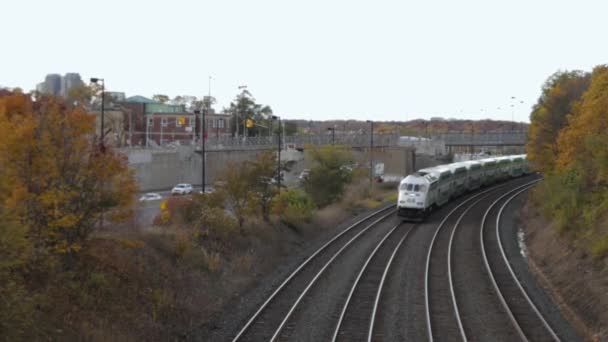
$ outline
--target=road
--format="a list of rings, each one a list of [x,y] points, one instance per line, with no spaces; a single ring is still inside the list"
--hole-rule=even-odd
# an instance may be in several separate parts
[[[152,224],[155,217],[159,214],[160,210],[160,205],[163,200],[171,196],[171,189],[165,189],[158,191],[151,191],[151,193],[156,193],[162,196],[162,200],[143,201],[139,201],[139,198],[143,195],[149,192],[143,192],[138,195],[138,201],[137,206],[135,211],[135,215],[136,221],[139,226],[143,228],[149,228]],[[199,187],[193,187],[193,192],[200,192],[202,187],[198,186]],[[208,192],[210,190],[209,185],[207,188]]]

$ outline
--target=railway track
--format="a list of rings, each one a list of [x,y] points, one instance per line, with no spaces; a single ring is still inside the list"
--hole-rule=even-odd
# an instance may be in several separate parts
[[[501,196],[492,203],[485,213],[480,226],[480,239],[483,258],[489,277],[502,306],[508,317],[508,321],[512,324],[521,340],[526,341],[530,340],[537,341],[562,341],[531,299],[515,274],[505,253],[500,234],[500,221],[504,208],[517,196],[530,188],[533,184],[522,188],[512,191]],[[489,219],[492,212],[496,217],[495,221]]]
[[[490,338],[509,340],[561,341],[530,299],[510,265],[502,245],[499,228],[501,215],[510,201],[534,185],[538,180],[531,181],[526,177],[468,195],[452,207],[444,208],[443,215],[436,218],[434,231],[426,255],[426,264],[424,270],[424,289],[425,319],[428,340],[484,340]],[[391,205],[370,214],[342,231],[322,246],[296,268],[274,291],[249,319],[232,341],[267,341],[309,339],[315,334],[305,335],[305,330],[315,326],[310,320],[296,328],[303,315],[311,316],[310,312],[327,312],[318,308],[304,313],[305,309],[318,304],[318,293],[326,290],[324,286],[332,282],[330,275],[336,272],[336,267],[326,272],[342,254],[352,255],[365,241],[366,249],[357,254],[361,261],[339,288],[345,291],[329,306],[338,313],[323,317],[332,328],[322,329],[320,334],[333,341],[384,340],[384,332],[377,320],[383,309],[381,302],[383,288],[396,255],[420,224],[396,223],[389,227],[386,221],[382,229],[373,229],[395,213]],[[476,301],[491,312],[490,327],[484,327],[484,312],[475,311]],[[477,269],[475,278],[468,278],[455,272],[466,268]],[[468,227],[474,227],[478,234],[474,239],[465,239]],[[472,292],[467,279],[475,279],[474,288],[482,290]],[[373,240],[359,238],[374,230]]]
[[[487,190],[466,199],[446,215],[438,226],[432,239],[428,251],[425,281],[426,318],[428,337],[429,341],[453,340],[455,336],[464,341],[488,338],[477,334],[477,329],[484,329],[479,324],[475,325],[471,324],[465,329],[467,322],[462,316],[459,307],[459,295],[471,290],[466,283],[455,284],[453,262],[455,236],[464,217],[473,210],[487,205],[489,197],[491,203],[484,213],[480,231],[481,253],[493,286],[494,292],[502,305],[502,323],[509,322],[518,334],[509,334],[508,328],[501,331],[500,327],[494,331],[493,337],[498,338],[503,337],[507,339],[518,338],[522,340],[547,341],[561,341],[529,297],[510,266],[502,245],[499,228],[501,215],[504,209],[511,200],[534,185],[538,180],[516,186],[506,192],[500,191],[500,187]],[[497,217],[490,237],[486,236],[484,228],[491,212]],[[490,248],[488,240],[494,243]]]
[[[314,252],[289,275],[260,306],[231,341],[273,341],[279,338],[289,319],[300,302],[323,273],[346,248],[370,229],[395,213],[393,206],[387,206],[359,220],[339,233]]]
[[[452,277],[452,270],[450,257],[454,233],[465,214],[484,199],[503,188],[511,185],[507,183],[476,193],[463,201],[449,212],[437,226],[428,248],[424,278],[425,278],[425,311],[428,341],[451,339],[458,335],[463,336],[464,332],[462,321],[459,314],[455,299],[455,294]]]
[[[392,264],[395,255],[415,225],[411,225],[400,223],[392,228],[377,245],[375,249],[370,253],[366,261],[360,270],[344,304],[333,334],[332,341],[344,340],[349,341],[372,340],[374,323],[384,282]]]

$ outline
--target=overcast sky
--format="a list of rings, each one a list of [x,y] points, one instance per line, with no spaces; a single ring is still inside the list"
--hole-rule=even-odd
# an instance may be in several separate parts
[[[258,102],[270,105],[277,114],[287,118],[405,120],[437,116],[472,119],[490,118],[511,120],[511,96],[517,97],[514,119],[527,121],[531,105],[535,102],[545,79],[559,69],[591,69],[594,65],[608,63],[607,22],[608,4],[604,1],[488,1],[332,1],[328,0],[222,1],[48,0],[21,0],[2,2],[2,50],[0,54],[0,85],[30,90],[49,73],[79,72],[84,78],[103,77],[111,90],[147,96],[157,93],[173,96],[182,94],[201,96],[208,92],[208,76],[212,74],[211,92],[218,100],[220,109],[233,99],[240,85],[247,85]]]

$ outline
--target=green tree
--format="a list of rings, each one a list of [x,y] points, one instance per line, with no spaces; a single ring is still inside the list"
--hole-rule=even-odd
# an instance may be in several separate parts
[[[249,136],[268,135],[273,113],[271,107],[266,105],[258,104],[253,96],[247,89],[243,89],[225,111],[232,114],[231,123],[232,132],[235,134],[238,126],[238,130],[240,137],[246,134]],[[246,125],[247,120],[252,120],[255,124],[253,127],[247,128]]]
[[[581,97],[589,85],[590,74],[580,71],[560,72],[552,75],[545,83],[542,89],[542,93],[530,116],[531,123],[528,132],[528,142],[526,148],[530,162],[535,169],[548,174],[555,169],[558,152],[557,138],[561,129],[568,125],[567,116],[572,110],[574,105]]]
[[[233,212],[238,222],[239,228],[242,228],[246,217],[253,212],[255,196],[251,187],[251,181],[248,177],[250,173],[250,166],[246,163],[237,164],[235,163],[229,163],[222,173],[220,180],[223,184],[219,191],[225,200],[225,202],[229,210]]]
[[[352,169],[349,167],[354,161],[351,151],[348,147],[334,145],[328,145],[317,148],[310,149],[310,154],[316,166],[312,167],[308,178],[304,183],[304,188],[312,197],[316,204],[320,207],[327,205],[339,199],[343,195],[345,187],[352,179]]]
[[[170,101],[170,97],[168,95],[160,94],[154,94],[152,98],[155,101],[162,103],[166,103]]]
[[[273,213],[279,217],[281,221],[290,227],[295,229],[299,225],[306,222],[310,222],[313,216],[315,208],[314,202],[310,196],[307,193],[297,189],[290,189],[280,193],[280,194],[273,199],[272,208]]]
[[[253,191],[253,195],[257,200],[256,202],[259,204],[263,219],[268,222],[269,221],[270,207],[271,202],[276,193],[277,192],[272,180],[276,177],[277,171],[277,161],[276,154],[272,152],[264,152],[259,154],[254,161],[247,163],[249,164],[246,169],[248,172],[247,178],[251,183],[250,187]]]

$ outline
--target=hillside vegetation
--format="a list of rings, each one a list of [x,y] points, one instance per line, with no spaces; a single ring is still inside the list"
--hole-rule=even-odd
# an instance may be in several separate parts
[[[68,103],[57,97],[33,97],[28,93],[0,91],[0,256],[0,341],[75,340],[109,341],[140,340],[144,341],[206,339],[206,331],[214,329],[213,316],[221,314],[227,304],[255,284],[260,277],[273,271],[281,261],[301,251],[318,234],[330,234],[344,220],[360,209],[378,207],[387,191],[392,194],[395,187],[370,189],[366,171],[343,166],[353,163],[349,148],[328,146],[312,150],[314,165],[303,187],[277,190],[277,161],[275,153],[260,153],[255,160],[226,165],[215,193],[171,198],[164,202],[153,227],[138,227],[132,215],[137,188],[125,156],[102,144],[95,129],[94,119],[82,106]],[[284,171],[289,167],[286,163],[280,166]]]
[[[533,203],[558,232],[569,240],[573,246],[598,261],[605,261],[608,256],[608,65],[599,65],[590,73],[579,71],[559,72],[550,77],[544,86],[540,97],[532,112],[528,143],[526,147],[530,162],[534,169],[543,173],[545,179],[533,193],[532,199]]]

